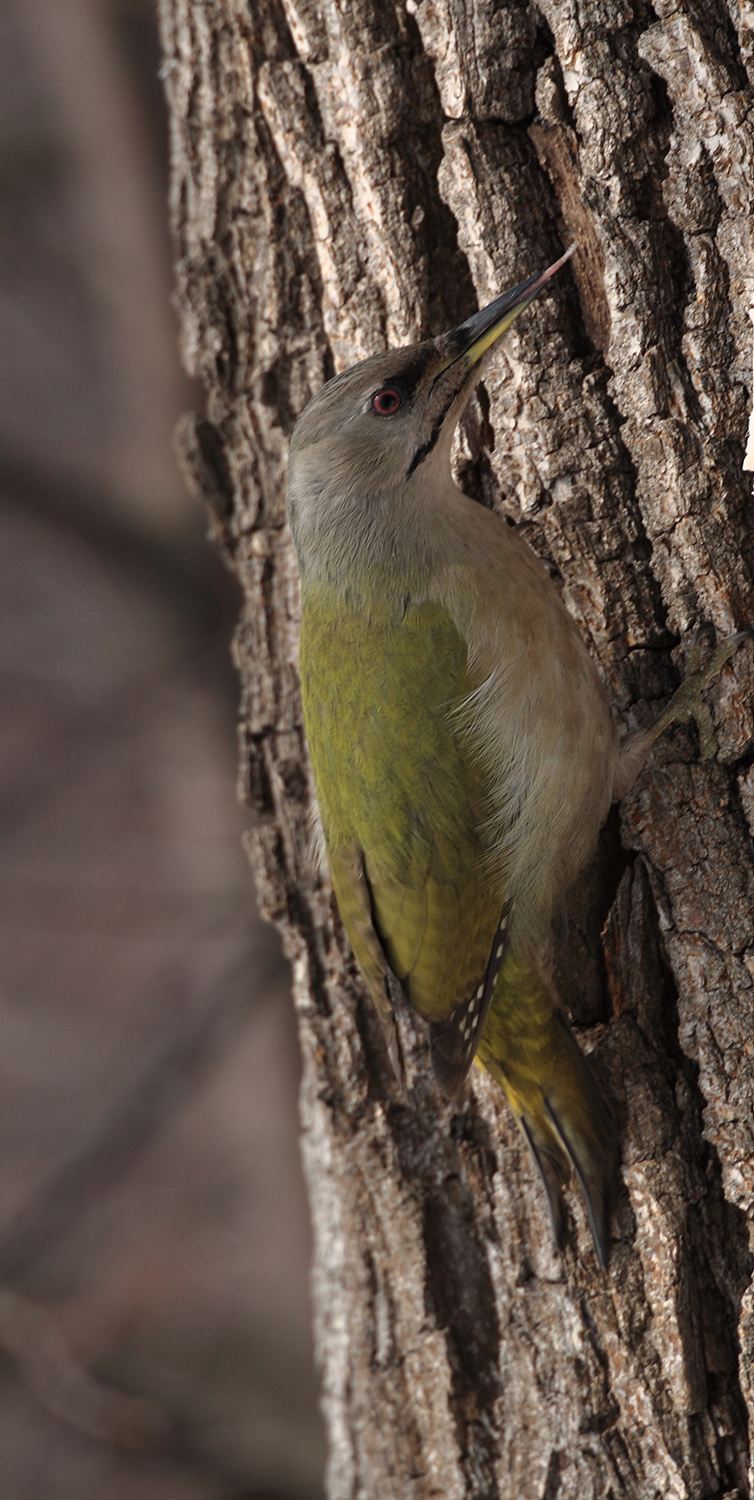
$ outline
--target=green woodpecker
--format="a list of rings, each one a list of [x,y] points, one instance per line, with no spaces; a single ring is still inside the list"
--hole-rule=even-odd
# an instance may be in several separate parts
[[[609,1186],[618,1153],[609,1109],[557,1003],[552,980],[552,923],[567,888],[590,857],[612,800],[626,793],[657,734],[673,719],[708,713],[699,696],[742,637],[723,643],[703,671],[693,671],[654,727],[621,746],[601,678],[547,571],[512,527],[458,490],[450,471],[453,432],[492,348],[568,255],[439,338],[371,357],[328,382],[306,407],[291,437],[288,506],[303,590],[300,665],[306,731],[331,874],[342,920],[382,1021],[396,1073],[401,1074],[392,998],[397,985],[428,1026],[435,1077],[448,1097],[457,1094],[475,1056],[501,1084],[539,1166],[548,1195],[557,1244],[563,1237],[562,1185],[574,1168],[584,1194],[598,1256],[607,1263]]]

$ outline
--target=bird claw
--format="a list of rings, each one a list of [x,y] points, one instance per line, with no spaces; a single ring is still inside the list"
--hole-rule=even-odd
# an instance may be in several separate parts
[[[656,735],[673,723],[694,719],[698,729],[701,759],[709,759],[715,755],[718,747],[711,712],[702,695],[717,678],[725,665],[741,644],[754,636],[754,630],[742,631],[728,637],[713,650],[705,664],[701,664],[702,649],[706,631],[704,627],[698,627],[694,634],[686,652],[686,672],[683,680],[656,726]]]

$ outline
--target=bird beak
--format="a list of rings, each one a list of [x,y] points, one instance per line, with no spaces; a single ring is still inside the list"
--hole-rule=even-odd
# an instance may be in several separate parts
[[[438,340],[438,346],[446,349],[448,356],[438,374],[462,357],[469,368],[477,363],[494,342],[502,336],[534,299],[540,290],[571,256],[577,247],[574,243],[560,258],[541,274],[528,278],[498,298]]]

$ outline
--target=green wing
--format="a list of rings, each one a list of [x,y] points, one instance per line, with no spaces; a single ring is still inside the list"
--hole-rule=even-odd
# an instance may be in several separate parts
[[[378,953],[401,982],[413,1007],[430,1021],[445,1023],[468,999],[485,975],[503,903],[499,886],[490,879],[481,832],[487,805],[484,775],[463,737],[454,708],[478,685],[469,670],[466,645],[449,615],[437,605],[409,605],[399,620],[386,608],[345,614],[343,600],[309,592],[304,605],[300,660],[307,736],[335,887],[344,924],[373,994],[380,989]]]

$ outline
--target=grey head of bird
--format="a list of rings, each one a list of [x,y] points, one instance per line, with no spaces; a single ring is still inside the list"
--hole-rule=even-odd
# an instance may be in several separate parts
[[[485,356],[571,254],[572,248],[541,275],[531,276],[450,331],[419,344],[376,354],[330,380],[310,401],[295,426],[289,447],[288,510],[303,579],[311,572],[342,578],[353,561],[379,550],[375,539],[384,534],[386,517],[410,514],[412,497],[450,478],[450,449],[457,422],[482,373]]]

